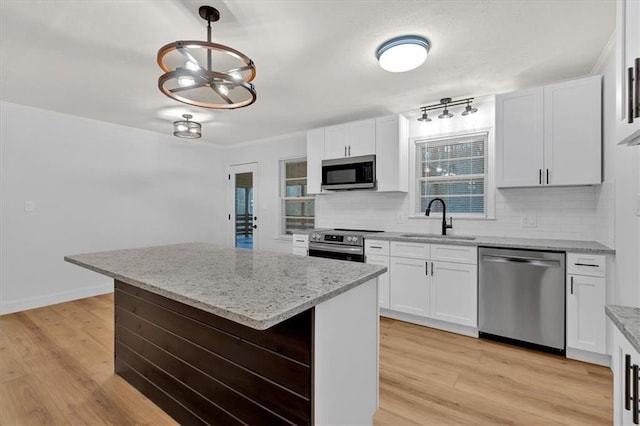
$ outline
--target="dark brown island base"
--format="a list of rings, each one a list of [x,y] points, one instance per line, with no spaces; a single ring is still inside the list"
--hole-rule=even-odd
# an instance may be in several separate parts
[[[370,424],[378,404],[378,339],[377,278],[386,268],[362,264],[263,252],[223,248],[200,243],[174,245],[67,256],[67,261],[113,277],[115,282],[115,371],[181,424]]]

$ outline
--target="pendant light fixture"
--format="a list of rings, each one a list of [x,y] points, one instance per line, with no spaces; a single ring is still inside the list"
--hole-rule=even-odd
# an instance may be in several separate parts
[[[474,113],[478,111],[478,109],[471,106],[470,104],[470,100],[467,100],[467,104],[464,111],[462,113],[463,116],[466,116],[470,114]]]
[[[385,70],[391,72],[404,72],[409,71],[418,67],[425,62],[430,48],[430,44],[428,40],[422,37],[410,35],[395,38],[387,41],[380,46],[377,50],[376,55],[380,65]]]
[[[449,97],[440,99],[440,103],[424,106],[420,108],[422,115],[417,120],[421,122],[428,122],[433,121],[427,116],[427,111],[443,108],[442,113],[438,115],[438,118],[443,119],[448,119],[454,116],[449,110],[450,107],[462,105],[466,104],[466,107],[462,114],[464,116],[477,112],[477,108],[472,107],[471,103],[474,98],[468,98],[457,100],[453,100]]]
[[[192,139],[196,139],[202,136],[201,128],[201,124],[194,121],[190,121],[193,115],[187,114],[183,114],[182,116],[185,120],[180,120],[173,122],[174,128],[174,136],[182,138]]]
[[[158,78],[158,89],[167,96],[178,101],[195,106],[218,109],[232,109],[244,107],[253,104],[257,97],[255,88],[251,81],[255,78],[256,70],[253,61],[245,55],[230,47],[211,42],[211,22],[219,21],[220,15],[217,9],[209,6],[200,6],[199,11],[200,17],[207,21],[207,41],[176,41],[160,48],[157,55],[157,63],[165,73]]]

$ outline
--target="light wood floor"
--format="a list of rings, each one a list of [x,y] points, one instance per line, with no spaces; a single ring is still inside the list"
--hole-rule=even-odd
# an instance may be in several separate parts
[[[610,424],[612,416],[612,378],[609,369],[504,345],[461,336],[382,318],[381,325],[380,375],[380,408],[375,418],[376,425],[447,424]],[[113,373],[113,296],[104,295],[0,317],[0,425],[82,424],[153,425],[175,424],[170,417]]]

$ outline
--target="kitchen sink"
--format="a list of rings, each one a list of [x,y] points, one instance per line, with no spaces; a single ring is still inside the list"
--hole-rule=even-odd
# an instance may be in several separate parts
[[[453,240],[474,240],[477,238],[472,236],[450,235],[445,235],[430,233],[408,233],[399,235],[404,238],[433,238]]]

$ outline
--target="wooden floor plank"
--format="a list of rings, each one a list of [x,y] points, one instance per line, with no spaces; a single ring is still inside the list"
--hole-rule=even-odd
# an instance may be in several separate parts
[[[417,425],[476,425],[499,424],[527,425],[574,424],[589,425],[610,424],[612,417],[612,377],[610,369],[499,343],[467,337],[389,319],[382,318],[380,325],[380,407],[374,418],[376,426]],[[0,425],[43,424],[109,424],[176,425],[175,421],[113,372],[113,295],[109,294],[0,317]]]

